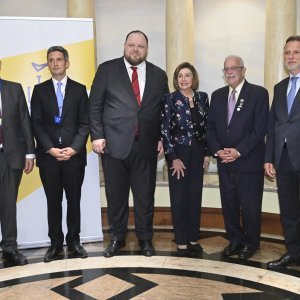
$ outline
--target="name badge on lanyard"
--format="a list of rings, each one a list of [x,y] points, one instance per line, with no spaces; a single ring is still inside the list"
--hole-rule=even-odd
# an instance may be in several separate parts
[[[54,124],[61,124],[61,116],[54,116]]]

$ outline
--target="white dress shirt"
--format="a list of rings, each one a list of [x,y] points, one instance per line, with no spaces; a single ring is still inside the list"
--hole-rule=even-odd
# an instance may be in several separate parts
[[[293,77],[298,77],[297,81],[296,82],[296,90],[295,95],[296,95],[300,87],[300,73],[298,73],[298,74],[294,76],[292,75],[290,75],[290,78]],[[287,90],[287,96],[291,88],[292,84],[292,80],[290,79],[289,82]]]
[[[136,66],[137,68],[138,79],[140,92],[141,102],[142,100],[145,87],[146,77],[146,63],[144,60],[142,63]],[[132,75],[133,71],[131,68],[132,65],[128,63],[126,59],[124,58],[125,65],[131,82],[132,78]]]

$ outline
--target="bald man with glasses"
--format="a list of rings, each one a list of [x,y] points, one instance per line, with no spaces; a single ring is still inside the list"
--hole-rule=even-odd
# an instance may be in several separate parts
[[[235,56],[229,56],[225,59],[223,72],[228,85],[213,92],[208,117],[207,135],[209,148],[217,160],[222,208],[226,231],[228,236],[229,244],[223,251],[224,256],[238,255],[239,259],[248,259],[253,256],[260,244],[261,212],[264,178],[264,156],[265,144],[264,140],[266,136],[269,107],[269,99],[267,90],[260,86],[251,84],[244,79],[246,70],[242,58]]]

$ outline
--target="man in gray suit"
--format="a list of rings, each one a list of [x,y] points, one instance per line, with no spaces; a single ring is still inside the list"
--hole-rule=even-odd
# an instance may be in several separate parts
[[[294,264],[300,264],[300,161],[299,153],[300,147],[300,94],[299,90],[300,84],[300,36],[289,36],[284,47],[284,62],[290,76],[276,84],[274,88],[274,96],[270,113],[270,117],[265,159],[265,173],[272,178],[276,177],[277,181],[278,193],[282,225],[284,230],[285,241],[287,252],[277,260],[269,262],[266,266],[270,269],[275,270]]]
[[[18,192],[23,170],[27,174],[32,171],[34,164],[34,142],[30,122],[30,118],[24,93],[21,84],[4,80],[0,78],[0,220],[2,237],[1,246],[3,250],[3,258],[15,265],[24,265],[28,263],[26,258],[17,249],[17,233],[16,210],[16,204]],[[0,70],[1,68],[1,60],[0,62]]]
[[[156,177],[157,154],[162,152],[162,145],[160,141],[160,116],[163,95],[169,92],[166,73],[156,66],[146,61],[148,46],[148,37],[142,32],[137,30],[129,33],[126,38],[124,46],[124,57],[108,61],[100,65],[95,76],[91,91],[89,108],[91,135],[94,152],[101,154],[105,180],[105,187],[108,206],[108,219],[111,235],[111,241],[105,251],[104,257],[111,257],[119,253],[120,249],[125,245],[129,210],[128,205],[129,190],[132,190],[134,202],[135,228],[142,255],[151,256],[156,253],[152,243],[153,227],[154,197]]]

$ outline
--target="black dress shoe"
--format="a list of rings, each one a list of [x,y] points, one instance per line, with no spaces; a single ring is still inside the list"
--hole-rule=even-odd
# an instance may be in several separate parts
[[[291,257],[288,253],[287,253],[283,255],[277,260],[272,261],[268,263],[267,264],[267,268],[273,270],[278,270],[286,267],[293,264],[300,264],[300,260],[296,260]]]
[[[104,253],[104,257],[109,258],[114,256],[118,254],[119,254],[121,248],[125,246],[125,241],[123,240],[119,241],[115,240],[112,240],[105,250]]]
[[[13,265],[18,266],[25,265],[29,263],[22,253],[18,252],[18,250],[14,250],[16,251],[8,252],[3,251],[3,258],[12,263]]]
[[[256,251],[258,249],[251,249],[247,246],[243,246],[240,250],[239,254],[238,255],[239,258],[245,260],[246,260],[252,257]]]
[[[63,247],[61,246],[57,247],[53,246],[50,246],[46,253],[44,257],[44,262],[47,263],[57,259],[59,255],[59,253],[63,251]]]
[[[180,257],[191,257],[191,253],[190,252],[187,248],[183,249],[177,248],[177,256]]]
[[[140,239],[139,244],[141,251],[142,255],[147,256],[145,257],[150,257],[154,255],[155,255],[155,249],[153,245],[151,240],[141,240]]]
[[[68,251],[72,253],[76,258],[87,258],[88,256],[87,252],[86,251],[82,246],[83,245],[77,244],[75,244],[71,246],[68,246]]]
[[[195,244],[188,243],[187,248],[188,246],[188,249],[190,252],[201,253],[203,252],[203,248],[202,247],[199,243]]]
[[[239,254],[239,252],[241,248],[241,246],[239,245],[233,244],[229,244],[228,246],[224,248],[223,252],[222,252],[224,256],[230,256]]]

